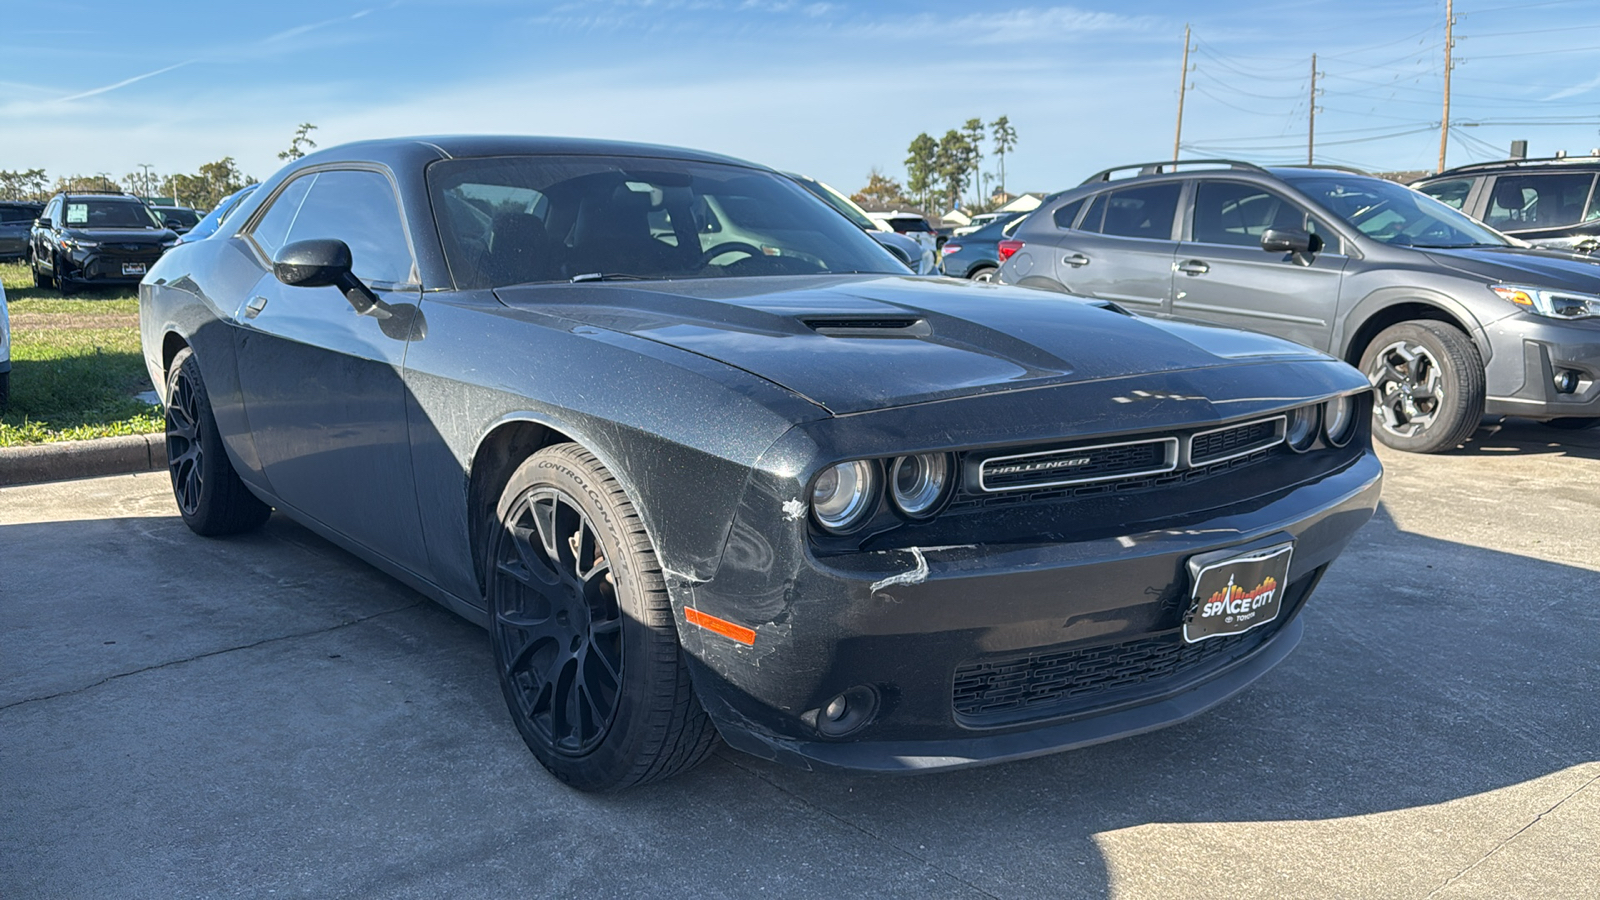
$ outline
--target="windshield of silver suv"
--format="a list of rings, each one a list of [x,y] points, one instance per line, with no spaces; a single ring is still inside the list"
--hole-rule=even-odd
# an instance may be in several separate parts
[[[1370,238],[1388,244],[1425,248],[1502,247],[1511,245],[1505,237],[1431,197],[1401,185],[1368,177],[1346,176],[1335,173],[1319,172],[1314,174],[1283,176],[1285,180],[1318,204]]]
[[[67,227],[92,229],[97,228],[164,228],[143,203],[133,201],[69,199],[65,202],[62,225]]]

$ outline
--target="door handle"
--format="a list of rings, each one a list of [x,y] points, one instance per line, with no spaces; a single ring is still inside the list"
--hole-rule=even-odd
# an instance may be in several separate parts
[[[1203,261],[1195,260],[1190,260],[1176,265],[1177,270],[1191,276],[1201,275],[1209,272],[1209,265]]]
[[[1091,262],[1090,258],[1080,253],[1075,253],[1064,257],[1063,262],[1068,265],[1076,268],[1084,266]]]
[[[251,319],[255,318],[264,308],[268,301],[266,297],[262,296],[256,296],[249,301],[245,307],[245,316]]]

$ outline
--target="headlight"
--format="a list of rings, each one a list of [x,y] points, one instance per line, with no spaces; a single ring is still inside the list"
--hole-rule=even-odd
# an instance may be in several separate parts
[[[1288,413],[1285,434],[1285,442],[1296,452],[1306,452],[1316,440],[1318,419],[1316,406],[1307,406],[1295,409]]]
[[[1552,318],[1570,319],[1600,316],[1600,296],[1569,291],[1504,284],[1489,285],[1491,290],[1505,300],[1529,312]]]
[[[912,518],[924,518],[934,513],[950,482],[951,465],[948,455],[935,453],[895,458],[891,468],[889,486],[891,500],[900,511]]]
[[[1344,395],[1323,403],[1322,414],[1324,435],[1328,443],[1335,447],[1344,447],[1354,434],[1357,419],[1356,414],[1356,402],[1354,396]]]
[[[858,525],[871,513],[876,499],[877,468],[871,461],[857,460],[836,464],[819,474],[812,488],[811,503],[813,515],[822,527],[832,532],[845,532]]]
[[[90,249],[99,247],[99,242],[84,239],[84,238],[72,236],[63,236],[60,240],[61,246],[71,249]]]

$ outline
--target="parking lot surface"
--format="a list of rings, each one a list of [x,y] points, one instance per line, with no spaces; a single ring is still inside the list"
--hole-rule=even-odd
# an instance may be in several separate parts
[[[911,778],[845,777],[792,771],[724,749],[688,776],[609,798],[577,794],[547,776],[515,734],[491,672],[486,634],[279,516],[247,537],[213,541],[191,535],[178,518],[164,473],[0,489],[0,897],[244,897],[637,896],[1590,898],[1600,883],[1600,677],[1600,430],[1565,434],[1524,422],[1482,430],[1464,450],[1434,458],[1387,453],[1386,501],[1309,603],[1305,641],[1281,667],[1223,706],[1177,727],[1093,748],[1014,764]]]

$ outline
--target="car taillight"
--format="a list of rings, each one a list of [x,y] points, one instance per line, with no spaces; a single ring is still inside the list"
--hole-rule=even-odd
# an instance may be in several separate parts
[[[957,252],[961,249],[961,245],[946,242],[942,248],[942,252],[947,255]]]
[[[1006,239],[998,242],[997,249],[999,260],[1005,262],[1025,245],[1025,241]]]

